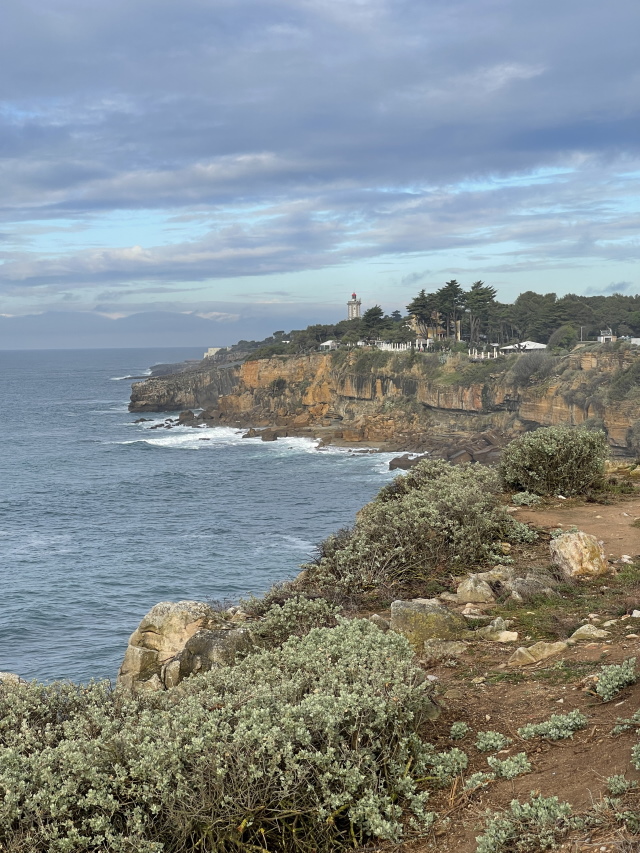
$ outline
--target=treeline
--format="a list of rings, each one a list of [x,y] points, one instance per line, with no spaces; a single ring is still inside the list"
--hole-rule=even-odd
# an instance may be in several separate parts
[[[361,318],[340,321],[335,324],[314,324],[302,330],[279,331],[262,341],[241,341],[232,348],[236,352],[249,352],[252,359],[278,354],[298,354],[314,350],[330,338],[351,346],[362,340],[372,341],[378,339],[394,342],[407,342],[415,339],[417,333],[447,342],[455,339],[458,326],[463,340],[473,345],[488,343],[506,344],[526,340],[533,340],[556,347],[568,348],[580,340],[594,340],[601,330],[610,329],[618,336],[640,336],[640,295],[586,296],[571,294],[558,298],[555,293],[540,294],[529,290],[520,294],[513,304],[496,301],[496,289],[477,280],[466,291],[454,278],[437,291],[427,293],[423,288],[405,308],[405,313],[396,310],[387,315],[378,304],[368,309]]]

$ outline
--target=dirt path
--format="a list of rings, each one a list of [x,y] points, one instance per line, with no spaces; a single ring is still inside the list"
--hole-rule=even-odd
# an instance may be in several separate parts
[[[585,504],[578,506],[569,501],[565,502],[560,501],[552,507],[542,509],[528,508],[520,508],[514,515],[518,520],[533,524],[539,527],[551,529],[561,526],[566,529],[574,525],[585,532],[594,535],[604,542],[605,551],[611,559],[619,559],[624,555],[634,557],[640,554],[640,526],[634,526],[634,522],[640,518],[640,499],[634,496],[630,500],[611,505]]]

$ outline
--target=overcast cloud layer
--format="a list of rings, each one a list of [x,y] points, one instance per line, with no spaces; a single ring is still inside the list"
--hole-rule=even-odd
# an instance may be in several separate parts
[[[479,277],[496,286],[502,299],[511,300],[522,290],[591,292],[638,291],[640,139],[640,64],[637,50],[640,8],[635,0],[334,0],[26,0],[4,0],[0,46],[0,313],[12,315],[64,309],[114,316],[158,308],[226,318],[218,303],[237,305],[227,318],[235,325],[245,306],[281,304],[283,318],[308,317],[307,304],[337,305],[355,288],[371,303],[402,308],[421,286],[433,290],[454,274],[466,285]]]

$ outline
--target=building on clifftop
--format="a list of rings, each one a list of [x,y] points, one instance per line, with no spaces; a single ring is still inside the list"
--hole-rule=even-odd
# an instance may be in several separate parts
[[[347,304],[348,310],[348,320],[356,319],[360,318],[361,314],[361,300],[357,298],[355,291],[352,295],[351,300],[349,300]]]

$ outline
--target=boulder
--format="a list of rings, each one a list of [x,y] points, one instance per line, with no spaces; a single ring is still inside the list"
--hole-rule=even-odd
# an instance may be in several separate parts
[[[276,441],[278,437],[276,430],[268,428],[261,431],[260,436],[261,440],[267,442]]]
[[[390,629],[404,635],[417,650],[422,650],[425,640],[436,639],[459,639],[467,629],[465,618],[449,610],[436,599],[414,599],[406,601],[399,600],[391,603]]]
[[[475,575],[470,575],[461,582],[457,589],[457,598],[460,603],[483,603],[494,602],[495,598],[491,586],[484,580]]]
[[[369,617],[369,621],[371,622],[384,632],[390,631],[390,626],[389,621],[378,614],[373,614]]]
[[[507,663],[512,666],[525,666],[534,664],[540,661],[566,651],[569,647],[567,642],[562,641],[551,643],[541,641],[527,648],[523,647],[519,647],[511,656]]]
[[[511,620],[505,620],[498,616],[488,625],[477,630],[477,635],[489,641],[505,643],[514,642],[518,640],[518,633],[507,629],[513,624]]]
[[[189,410],[180,412],[177,423],[182,425],[195,423],[196,417],[193,411]]]
[[[550,541],[550,548],[552,561],[559,566],[567,577],[576,578],[588,578],[597,577],[609,573],[610,569],[606,559],[603,544],[594,536],[580,531],[575,533],[565,533]]]
[[[26,684],[27,682],[20,678],[20,676],[14,673],[5,671],[0,671],[0,684],[6,684],[15,685]]]
[[[449,660],[458,658],[467,651],[467,644],[461,641],[451,641],[432,639],[424,642],[423,651],[423,659],[428,662],[435,662],[443,660]]]
[[[156,605],[144,616],[136,630],[131,636],[118,676],[117,683],[129,689],[158,689],[162,688],[161,674],[164,666],[183,651],[189,639],[201,630],[219,627],[224,620],[210,607],[204,603],[193,601],[180,601],[176,603],[170,602],[162,602]],[[150,682],[143,688],[143,682]],[[158,677],[157,683],[154,676]]]
[[[606,630],[597,627],[591,624],[585,624],[580,627],[571,635],[570,640],[573,641],[578,641],[582,640],[591,641],[601,640],[610,636],[610,632]]]
[[[242,438],[255,438],[260,436],[260,435],[259,431],[252,427],[246,432],[242,435]]]

